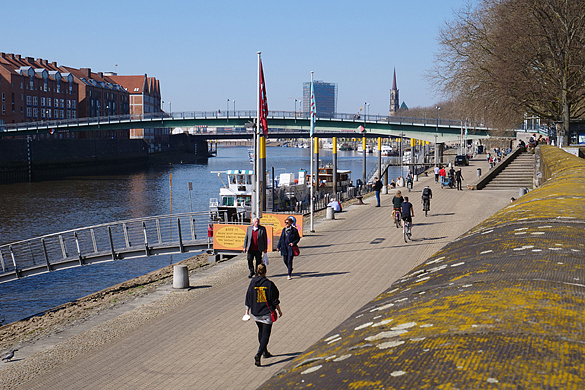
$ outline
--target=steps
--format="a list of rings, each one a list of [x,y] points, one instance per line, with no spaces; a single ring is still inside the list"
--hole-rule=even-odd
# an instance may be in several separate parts
[[[506,190],[524,188],[533,189],[533,179],[535,164],[535,159],[533,154],[523,153],[516,157],[513,161],[488,183],[483,189],[486,190]]]

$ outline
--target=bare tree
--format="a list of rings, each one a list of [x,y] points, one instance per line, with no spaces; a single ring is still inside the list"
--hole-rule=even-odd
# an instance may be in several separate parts
[[[456,13],[455,19],[444,26],[439,36],[440,50],[436,55],[435,67],[429,74],[443,95],[457,102],[457,106],[477,117],[482,115],[490,118],[493,126],[503,127],[517,125],[525,114],[533,114],[545,119],[563,122],[563,130],[568,129],[569,119],[585,115],[585,73],[581,69],[585,62],[585,8],[580,0],[480,0],[475,6],[470,3]]]

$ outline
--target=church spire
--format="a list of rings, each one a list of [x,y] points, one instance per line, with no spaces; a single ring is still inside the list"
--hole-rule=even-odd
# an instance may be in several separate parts
[[[399,90],[397,89],[396,76],[396,71],[394,67],[393,83],[392,88],[390,92],[390,97],[389,116],[393,116],[396,115],[399,109]]]

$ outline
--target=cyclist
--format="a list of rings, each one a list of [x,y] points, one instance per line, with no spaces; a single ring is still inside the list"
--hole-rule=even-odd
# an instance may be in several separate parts
[[[427,185],[422,191],[422,195],[421,196],[423,204],[423,212],[425,209],[425,202],[428,202],[428,210],[430,210],[430,201],[432,198],[432,192],[431,188]]]
[[[404,200],[404,198],[403,198],[400,190],[398,190],[392,200],[393,206],[392,216],[395,221],[396,219],[396,213],[400,213],[401,211],[401,206]]]
[[[407,232],[409,235],[411,232],[412,223],[412,219],[414,216],[414,209],[412,205],[409,201],[409,197],[404,197],[404,200],[401,205],[402,219],[404,222],[404,227],[406,227],[406,222],[410,223],[410,227]]]
[[[413,187],[413,175],[411,170],[410,169],[406,177],[407,187],[409,191],[410,192]]]

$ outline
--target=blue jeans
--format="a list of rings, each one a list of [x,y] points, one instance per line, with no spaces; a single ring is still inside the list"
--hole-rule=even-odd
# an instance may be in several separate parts
[[[377,205],[380,206],[380,192],[382,191],[375,191],[375,193],[377,201]]]

